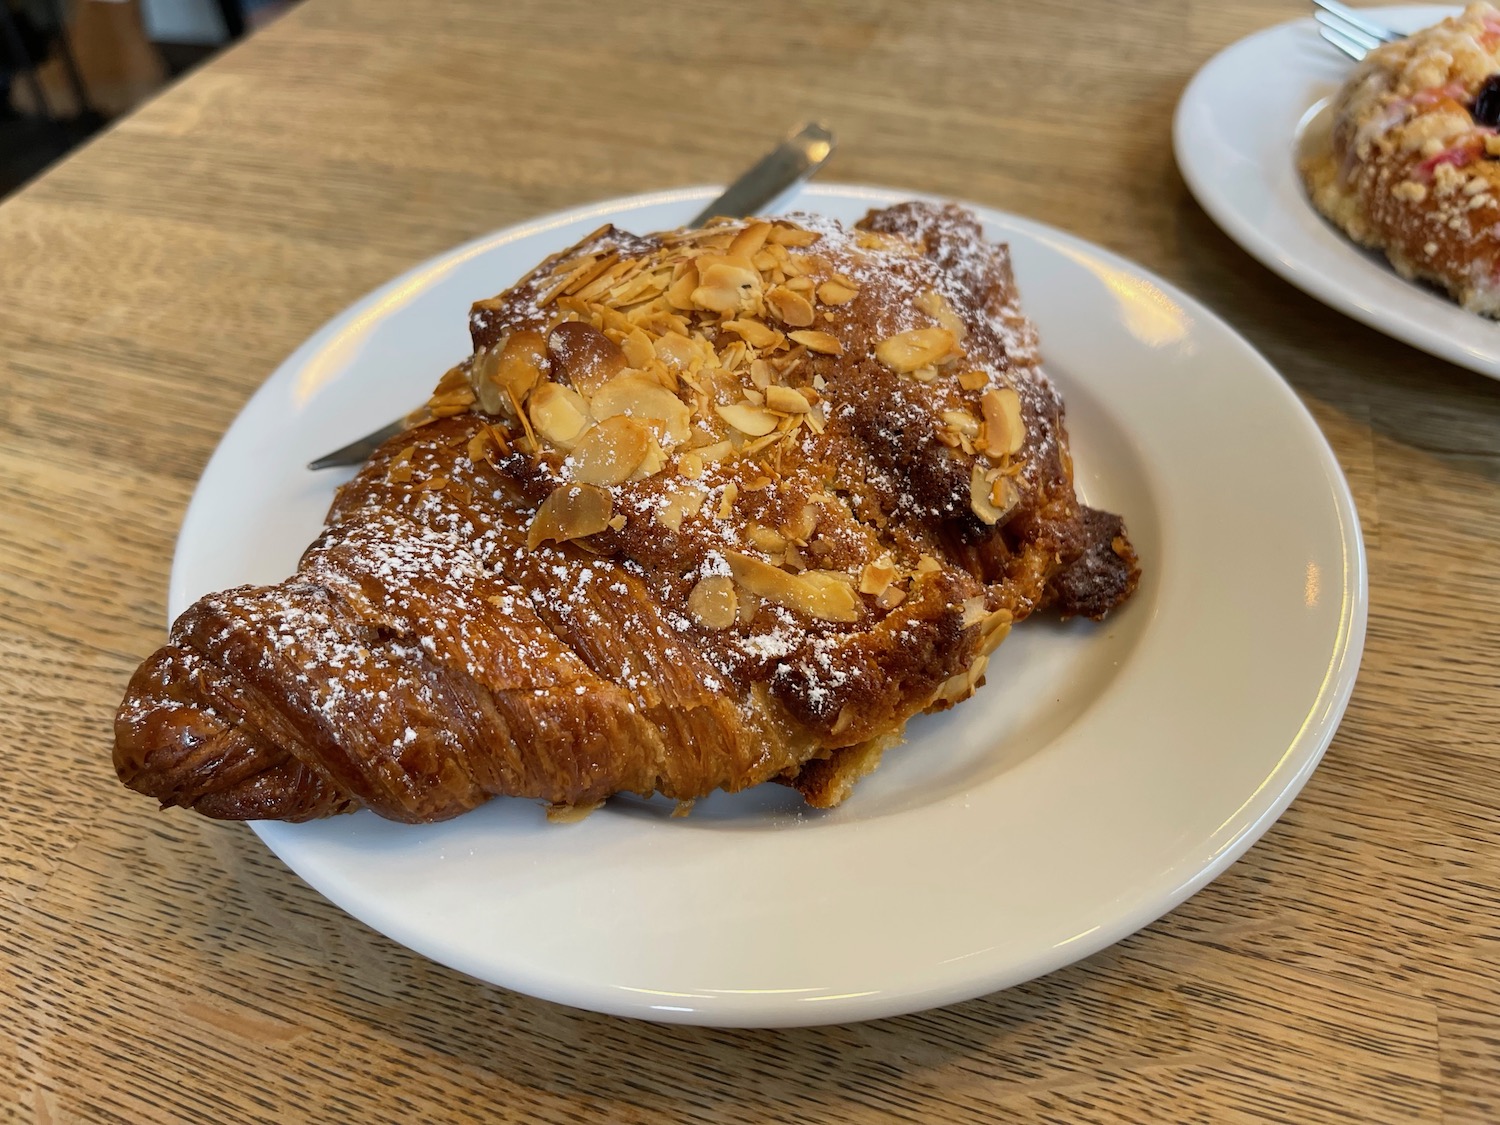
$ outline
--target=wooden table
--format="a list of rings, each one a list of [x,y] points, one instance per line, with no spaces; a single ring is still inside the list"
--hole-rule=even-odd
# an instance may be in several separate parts
[[[1366,330],[1275,279],[1221,234],[1189,198],[1169,154],[1169,114],[1190,73],[1222,45],[1302,11],[1300,0],[1027,0],[1023,3],[672,5],[313,0],[160,97],[0,208],[0,692],[0,1087],[6,1121],[822,1121],[909,1120],[1496,1122],[1500,1098],[1500,387]],[[112,711],[129,671],[160,640],[172,541],[198,472],[239,406],[284,356],[343,305],[422,258],[495,227],[603,196],[723,178],[798,118],[832,122],[842,143],[828,176],[954,194],[1057,224],[1137,259],[1212,304],[1277,364],[1323,425],[1354,487],[1369,551],[1372,610],[1363,670],[1342,730],[1300,799],[1244,860],[1160,923],[1079,965],[1003,994],[900,1020],[795,1032],[729,1032],[650,1026],[564,1009],[474,982],[409,953],[340,913],[283,868],[246,828],[157,811],[115,783],[109,761]]]

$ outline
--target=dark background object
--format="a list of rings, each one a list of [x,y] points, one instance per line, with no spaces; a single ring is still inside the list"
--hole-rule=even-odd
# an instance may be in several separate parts
[[[58,1],[23,8],[9,0],[0,0],[0,194],[6,193],[34,175],[103,125],[103,117],[94,110],[66,37],[62,4]],[[65,117],[55,113],[37,69],[50,58],[59,60],[71,90],[75,113]],[[26,84],[34,111],[30,116],[19,114],[11,103],[11,90],[16,83]]]
[[[17,188],[99,130],[109,120],[124,113],[167,81],[184,73],[290,6],[289,0],[214,0],[227,39],[219,43],[149,42],[146,37],[137,3],[97,3],[87,0],[0,0],[0,198]]]

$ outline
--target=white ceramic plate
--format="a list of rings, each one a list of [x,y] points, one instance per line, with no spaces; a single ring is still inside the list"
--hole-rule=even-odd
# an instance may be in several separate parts
[[[1295,165],[1302,132],[1348,77],[1354,64],[1319,38],[1313,20],[1305,19],[1267,29],[1231,45],[1208,62],[1185,89],[1174,119],[1174,145],[1178,165],[1193,195],[1218,225],[1253,256],[1288,281],[1336,309],[1399,340],[1487,376],[1500,379],[1500,324],[1465,311],[1438,291],[1399,277],[1383,256],[1359,248],[1319,215],[1308,199]],[[1380,22],[1406,33],[1430,25],[1460,9],[1418,5],[1361,9]]]
[[[779,785],[701,801],[689,818],[671,820],[669,803],[620,799],[575,826],[549,825],[535,803],[502,799],[441,826],[403,827],[365,813],[307,825],[255,824],[256,832],[295,872],[348,912],[418,952],[485,980],[575,1006],[659,1020],[759,1027],[837,1022],[907,1012],[998,990],[1081,958],[1150,922],[1198,889],[1242,853],[1293,799],[1331,738],[1353,685],[1365,627],[1365,567],[1356,517],[1341,472],[1312,419],[1269,365],[1209,311],[1124,260],[1041,224],[981,209],[989,236],[1010,242],[1026,306],[1039,324],[1049,369],[1066,396],[1080,485],[1089,502],[1125,513],[1146,574],[1136,598],[1105,624],[1030,621],[1002,646],[979,696],[946,715],[913,720],[909,738],[840,810],[816,814]],[[467,352],[466,308],[607,219],[642,232],[680,225],[712,192],[700,189],[619,200],[500,232],[432,260],[354,305],[310,339],[252,398],[208,465],[181,530],[169,599],[174,617],[204,591],[283,577],[318,530],[339,475],[309,473],[303,464],[422,401],[436,375]],[[825,185],[802,190],[795,205],[850,220],[910,193]]]

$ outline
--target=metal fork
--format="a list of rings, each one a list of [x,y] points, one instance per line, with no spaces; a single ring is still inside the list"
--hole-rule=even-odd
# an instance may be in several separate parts
[[[1362,60],[1369,52],[1382,45],[1404,39],[1404,35],[1371,20],[1336,0],[1312,0],[1315,8],[1314,18],[1318,22],[1320,36],[1338,50],[1356,61]]]

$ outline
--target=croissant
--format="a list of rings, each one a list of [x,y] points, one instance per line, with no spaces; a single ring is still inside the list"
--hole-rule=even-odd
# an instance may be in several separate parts
[[[1098,618],[1131,595],[1140,572],[1120,517],[1083,507],[1075,494],[1060,399],[1039,368],[1035,331],[1020,310],[1006,249],[986,243],[974,218],[958,208],[906,204],[869,214],[854,230],[817,217],[729,222],[642,238],[605,226],[469,314],[474,353],[440,381],[422,422],[385,444],[337,495],[324,531],[286,582],[211,594],[190,607],[131,679],[116,721],[115,767],[124,785],[216,818],[304,820],[363,808],[402,822],[439,821],[501,795],[539,799],[560,810],[586,809],[619,792],[682,800],[779,780],[823,808],[841,802],[915,714],[967,699],[1011,625],[1041,608]]]

